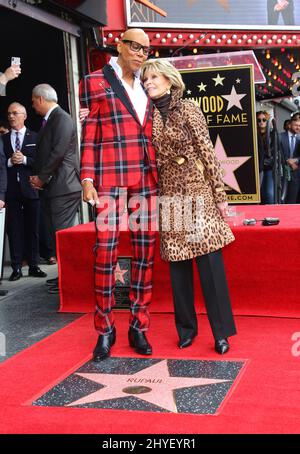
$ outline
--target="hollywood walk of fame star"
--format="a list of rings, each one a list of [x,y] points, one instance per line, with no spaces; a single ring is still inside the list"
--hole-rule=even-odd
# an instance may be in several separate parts
[[[123,270],[120,268],[119,261],[116,266],[115,273],[115,278],[116,282],[117,280],[121,282],[123,284],[125,284],[124,275],[125,274],[126,274],[128,270]]]
[[[128,375],[114,374],[84,373],[76,373],[76,375],[103,385],[103,388],[86,396],[68,404],[68,406],[74,406],[96,402],[133,396],[144,401],[155,405],[171,412],[177,413],[176,401],[173,391],[177,389],[192,387],[203,386],[212,384],[223,383],[230,381],[225,379],[218,379],[187,377],[176,377],[170,376],[167,360],[163,360],[155,364],[145,368],[133,374]]]
[[[224,86],[223,85],[223,81],[225,78],[226,77],[221,77],[219,73],[218,74],[216,78],[213,78],[211,79],[215,81],[215,86],[220,85]]]
[[[203,91],[205,92],[206,90],[207,85],[205,85],[202,81],[200,85],[197,85],[197,87],[198,87],[200,92]]]
[[[238,156],[228,157],[220,137],[218,134],[215,146],[215,152],[220,163],[223,171],[223,180],[225,184],[239,193],[241,193],[241,191],[235,175],[234,171],[244,164],[245,162],[251,158],[251,156]]]
[[[245,94],[238,94],[234,86],[232,86],[232,89],[230,95],[222,95],[222,97],[226,99],[228,102],[227,111],[228,111],[233,107],[235,106],[241,110],[243,110],[240,101],[242,99],[247,95]]]

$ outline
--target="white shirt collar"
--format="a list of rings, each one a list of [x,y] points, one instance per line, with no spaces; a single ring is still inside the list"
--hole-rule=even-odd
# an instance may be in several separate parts
[[[58,104],[55,104],[52,108],[51,107],[43,118],[47,121],[48,121],[48,119],[53,110],[57,107],[58,107]]]
[[[21,136],[25,135],[26,130],[26,126],[24,126],[24,127],[17,131],[18,130],[12,129],[11,128],[11,132],[15,134],[18,132],[18,134],[23,135]]]

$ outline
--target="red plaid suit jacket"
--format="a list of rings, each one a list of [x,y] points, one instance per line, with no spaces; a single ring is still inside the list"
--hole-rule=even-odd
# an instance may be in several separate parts
[[[90,111],[89,116],[85,119],[82,130],[81,155],[81,179],[90,178],[94,179],[94,186],[113,187],[132,186],[139,182],[145,163],[148,163],[157,182],[157,174],[154,150],[152,146],[152,104],[148,102],[143,126],[140,124],[137,114],[120,80],[111,66],[107,64],[103,69],[92,73],[84,78],[80,84],[80,99],[81,107],[87,107]]]

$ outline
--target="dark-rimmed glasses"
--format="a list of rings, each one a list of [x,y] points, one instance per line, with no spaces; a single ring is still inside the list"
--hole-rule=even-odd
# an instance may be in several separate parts
[[[130,40],[122,40],[123,43],[128,43],[131,50],[137,53],[138,52],[142,49],[144,55],[147,56],[148,56],[151,51],[151,48],[146,46],[142,46],[142,45],[134,41]]]
[[[263,118],[258,118],[257,121],[259,123],[266,123],[267,121],[267,119]]]

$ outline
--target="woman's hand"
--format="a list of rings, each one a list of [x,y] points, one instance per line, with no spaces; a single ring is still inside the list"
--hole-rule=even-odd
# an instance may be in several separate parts
[[[221,215],[223,218],[227,216],[228,212],[228,202],[226,201],[227,202],[223,202],[217,203],[217,206],[221,214]]]

